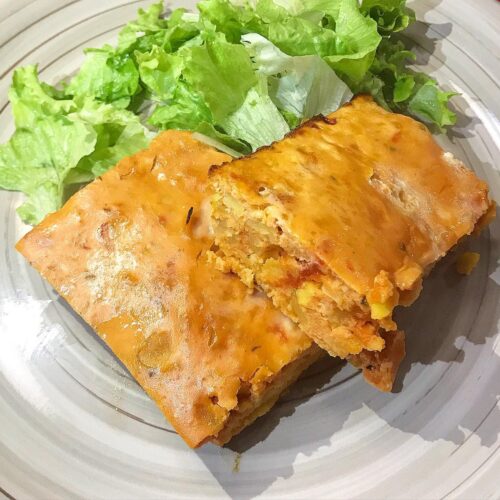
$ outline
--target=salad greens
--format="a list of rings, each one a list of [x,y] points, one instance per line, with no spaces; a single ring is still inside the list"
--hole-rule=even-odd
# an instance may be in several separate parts
[[[416,19],[403,0],[336,0],[201,0],[195,14],[179,8],[166,16],[161,1],[139,11],[136,19],[121,29],[117,45],[89,49],[77,75],[55,87],[39,81],[36,65],[15,70],[9,96],[17,130],[8,142],[0,147],[0,188],[25,192],[28,200],[17,210],[24,221],[33,224],[61,206],[70,191],[101,174],[123,157],[147,146],[155,131],[167,129],[190,130],[204,135],[210,143],[237,153],[247,153],[281,138],[292,129],[313,116],[332,112],[359,92],[369,92],[383,107],[410,115],[441,128],[454,123],[455,117],[447,105],[453,93],[441,91],[432,78],[409,68],[415,57],[396,36]]]
[[[46,214],[59,208],[64,202],[66,191],[71,185],[89,181],[107,170],[123,157],[147,146],[149,133],[134,113],[84,96],[72,98],[50,86],[39,81],[36,66],[28,66],[16,70],[9,94],[16,126],[16,130],[10,140],[0,147],[0,186],[5,189],[23,191],[28,196],[26,201],[17,211],[25,222],[32,224],[38,223]]]

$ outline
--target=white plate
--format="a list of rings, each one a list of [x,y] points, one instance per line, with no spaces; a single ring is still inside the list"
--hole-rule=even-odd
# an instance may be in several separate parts
[[[309,373],[276,408],[224,449],[210,446],[191,452],[110,352],[12,247],[25,230],[14,212],[22,196],[0,192],[0,464],[0,491],[13,498],[197,498],[201,497],[332,498],[500,498],[500,334],[500,271],[498,267],[500,225],[498,221],[468,246],[481,252],[481,262],[468,279],[454,273],[452,256],[440,264],[426,284],[422,298],[412,308],[399,314],[408,334],[408,356],[401,370],[397,393],[385,395],[369,388],[354,369],[330,361]],[[492,0],[422,0],[412,3],[421,21],[410,30],[421,60],[444,86],[462,93],[454,101],[460,120],[450,135],[438,139],[490,183],[494,199],[500,200],[499,154],[500,76],[500,4]],[[114,39],[120,26],[135,16],[136,9],[150,2],[115,0],[0,0],[0,141],[5,141],[13,130],[7,94],[13,67],[38,61],[42,77],[52,83],[76,70],[82,59],[82,47],[97,46]],[[192,2],[175,2],[191,8]]]

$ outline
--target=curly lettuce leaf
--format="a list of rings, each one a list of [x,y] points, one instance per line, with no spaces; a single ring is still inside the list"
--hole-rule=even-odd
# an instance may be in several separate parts
[[[22,191],[28,196],[24,204],[19,207],[18,212],[22,219],[29,224],[35,224],[41,221],[46,214],[57,209],[62,205],[65,185],[64,181],[67,174],[82,158],[93,151],[96,141],[96,133],[90,125],[82,122],[75,122],[62,116],[35,119],[32,129],[19,128],[8,142],[0,147],[0,186],[4,189]]]
[[[401,41],[394,42],[389,39],[384,39],[379,46],[376,57],[368,73],[360,84],[354,88],[356,92],[367,92],[373,95],[378,102],[385,107],[394,111],[409,114],[430,125],[435,125],[439,130],[456,122],[456,116],[449,108],[449,100],[457,93],[440,90],[436,81],[426,74],[415,71],[408,67],[408,62],[415,61],[415,56],[411,51],[407,50]]]
[[[188,84],[203,96],[212,113],[215,123],[220,123],[227,116],[238,109],[243,103],[250,88],[256,85],[257,79],[249,55],[243,46],[229,43],[219,38],[207,42],[202,46],[192,47],[186,54],[186,64],[182,74]]]
[[[148,53],[136,55],[142,80],[145,84],[152,100],[158,103],[147,121],[158,129],[175,129],[196,131],[213,138],[234,149],[248,152],[248,144],[241,137],[226,134],[222,125],[226,117],[237,110],[243,105],[249,89],[257,80],[250,58],[243,46],[231,44],[211,33],[203,45],[193,44],[185,45],[183,49],[174,54],[170,54],[157,47]],[[235,73],[233,64],[241,70]]]
[[[202,18],[208,20],[232,42],[238,42],[245,33],[257,33],[265,37],[285,53],[291,55],[318,55],[324,58],[334,70],[345,76],[348,80],[359,81],[366,73],[374,57],[380,38],[375,21],[361,13],[356,0],[340,0],[333,2],[306,0],[301,4],[294,2],[292,8],[282,2],[277,3],[270,0],[258,0],[254,8],[250,4],[235,5],[226,0],[205,0],[198,5]]]
[[[164,6],[162,0],[153,4],[145,10],[141,8],[138,10],[137,17],[134,21],[129,22],[120,32],[118,38],[118,45],[117,47],[120,52],[126,52],[133,48],[137,48],[137,41],[140,39],[151,41],[151,35],[161,32],[167,28],[169,22],[162,17]]]
[[[12,107],[12,111],[16,127],[29,127],[33,126],[36,120],[41,117],[62,114],[66,114],[76,109],[75,103],[70,99],[65,98],[61,91],[39,80],[37,66],[35,65],[29,65],[15,70],[13,75],[12,84],[9,91],[9,97]]]
[[[184,59],[178,54],[170,54],[156,45],[150,52],[136,54],[141,80],[149,92],[153,100],[158,101],[166,101],[174,98],[175,91],[180,84],[180,79],[185,63]]]
[[[415,12],[406,6],[406,0],[363,0],[361,6],[361,12],[370,17],[376,21],[379,33],[383,36],[389,36],[394,33],[402,31],[408,27],[411,23],[415,21]]]
[[[204,0],[197,3],[197,8],[200,13],[200,18],[201,22],[208,22],[215,27],[216,31],[224,34],[228,42],[235,43],[239,43],[241,37],[244,33],[252,31],[258,31],[258,28],[261,24],[261,20],[256,15],[253,9],[248,5],[237,5],[227,0]],[[251,25],[255,29],[250,29]]]
[[[79,72],[70,82],[65,91],[68,96],[89,96],[107,103],[113,102],[116,106],[125,107],[129,105],[131,97],[139,91],[139,73],[133,61],[126,55],[117,54],[111,46],[106,46],[101,49],[87,49],[87,56]]]
[[[235,136],[248,143],[254,151],[263,146],[268,145],[283,138],[290,130],[289,126],[268,94],[266,77],[261,77],[259,82],[256,86],[249,90],[243,103],[235,112],[226,117],[221,124],[226,132],[231,135]]]
[[[250,55],[255,67],[260,74],[271,76],[287,71],[293,66],[294,57],[287,55],[266,38],[256,33],[250,33],[242,36],[241,40]]]
[[[162,48],[168,52],[173,53],[175,52],[187,44],[197,43],[199,40],[203,29],[208,29],[208,26],[202,26],[199,20],[199,15],[186,12],[184,9],[176,9],[168,20],[168,29],[166,30],[162,45]]]
[[[429,78],[425,83],[421,85],[408,102],[408,112],[417,118],[430,124],[434,124],[441,128],[455,124],[456,120],[456,115],[448,107],[449,100],[452,96],[457,95],[455,92],[445,92],[439,89],[436,82]]]
[[[407,66],[408,62],[414,62],[415,56],[412,52],[407,50],[401,41],[393,42],[389,40],[383,40],[378,49],[376,57],[370,69],[370,73],[377,76],[383,82],[383,99],[387,106],[392,107],[408,99],[415,85],[414,74]]]
[[[170,97],[157,106],[148,120],[150,124],[160,129],[197,130],[198,125],[202,123],[213,123],[213,116],[204,98],[199,92],[195,91],[183,82],[179,82]]]
[[[139,117],[129,111],[117,108],[111,105],[98,102],[88,98],[83,101],[81,108],[76,112],[69,114],[68,118],[74,121],[91,125],[96,135],[96,141],[93,152],[82,158],[70,172],[65,180],[66,184],[88,182],[107,171],[121,159],[147,147],[150,140],[153,136],[141,123]]]
[[[352,93],[346,84],[342,81],[325,61],[318,56],[290,56],[282,52],[268,40],[257,34],[249,34],[242,37],[242,41],[251,55],[258,72],[265,75],[272,76],[270,94],[273,101],[279,109],[287,113],[288,118],[295,116],[300,122],[319,114],[328,114],[336,110],[344,103],[352,98]]]
[[[140,9],[136,20],[128,24],[120,31],[117,48],[118,53],[128,53],[133,59],[135,51],[142,52],[148,52],[154,47],[159,47],[167,52],[172,53],[176,52],[180,47],[200,34],[201,27],[196,16],[194,17],[181,8],[174,10],[168,19],[163,19],[163,12],[162,1],[151,5],[147,10]]]
[[[350,81],[358,81],[362,79],[368,70],[375,56],[376,50],[380,42],[380,36],[377,30],[376,24],[372,19],[365,17],[360,13],[357,0],[342,0],[339,6],[336,18],[332,10],[332,17],[334,24],[332,27],[335,31],[339,39],[339,46],[336,54],[328,54],[325,59],[335,71],[343,75]]]
[[[207,122],[203,122],[198,125],[194,132],[198,133],[215,140],[213,144],[219,143],[226,147],[220,150],[233,151],[238,154],[232,156],[239,156],[243,154],[249,154],[252,150],[249,144],[243,140],[233,135],[228,134],[220,127]]]
[[[343,104],[352,98],[352,93],[345,83],[340,79],[322,59],[315,56],[303,56],[297,62],[293,71],[289,71],[284,75],[274,80],[272,95],[280,108],[301,118],[301,121],[311,118],[320,114],[326,115],[336,110]]]
[[[96,100],[90,97],[65,98],[63,92],[39,81],[36,66],[29,66],[15,71],[10,94],[17,128],[10,140],[0,147],[0,188],[21,191],[27,195],[26,201],[17,212],[26,223],[37,224],[46,214],[60,208],[64,200],[68,186],[74,183],[87,182],[108,169],[123,157],[147,146],[149,135],[137,116],[131,112]]]

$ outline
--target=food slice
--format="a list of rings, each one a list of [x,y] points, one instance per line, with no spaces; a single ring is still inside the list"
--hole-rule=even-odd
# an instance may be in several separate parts
[[[244,158],[211,169],[210,181],[215,193],[212,201],[216,248],[212,257],[221,270],[237,272],[248,286],[262,288],[279,308],[316,342],[331,354],[345,358],[355,355],[354,364],[365,367],[382,360],[379,356],[368,356],[366,352],[380,352],[386,344],[387,333],[397,330],[391,314],[395,306],[411,304],[419,295],[424,274],[463,237],[469,234],[494,212],[486,185],[448,153],[443,152],[423,125],[407,117],[385,111],[370,98],[361,96],[331,115],[307,122],[283,140]],[[399,351],[401,335],[395,333],[388,343],[395,352]]]
[[[207,231],[203,202],[209,165],[225,162],[230,158],[195,140],[189,133],[170,131],[160,135],[148,149],[122,161],[113,169],[73,196],[61,210],[50,215],[19,242],[17,248],[104,340],[159,407],[178,432],[190,446],[197,447],[208,441],[223,444],[272,407],[281,393],[323,352],[264,296],[245,287],[236,275],[221,274],[207,262],[206,253],[212,242]]]

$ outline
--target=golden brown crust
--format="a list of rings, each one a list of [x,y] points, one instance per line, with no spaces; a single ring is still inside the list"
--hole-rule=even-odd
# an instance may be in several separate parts
[[[257,404],[265,399],[266,393],[283,368],[311,352],[312,342],[291,321],[276,310],[267,298],[251,291],[234,275],[219,273],[206,259],[205,253],[212,243],[205,224],[204,202],[208,167],[230,158],[194,140],[189,133],[169,131],[158,136],[148,149],[122,161],[113,169],[72,197],[60,211],[50,215],[19,242],[17,248],[99,334],[158,405],[189,446],[197,446],[223,432],[238,405],[241,386],[248,386]],[[249,423],[257,408],[249,408],[245,422]]]
[[[396,305],[409,305],[419,294],[425,272],[464,236],[470,234],[485,213],[492,213],[487,186],[462,164],[440,148],[423,125],[407,117],[385,111],[366,96],[361,96],[328,117],[309,121],[283,140],[246,157],[212,170],[210,176],[216,194],[213,201],[213,215],[216,240],[222,259],[250,285],[255,282],[272,298],[276,306],[300,325],[312,338],[333,355],[346,356],[360,353],[362,349],[377,351],[385,345],[378,329],[396,330],[391,314]],[[343,298],[342,284],[350,290],[349,308]]]

